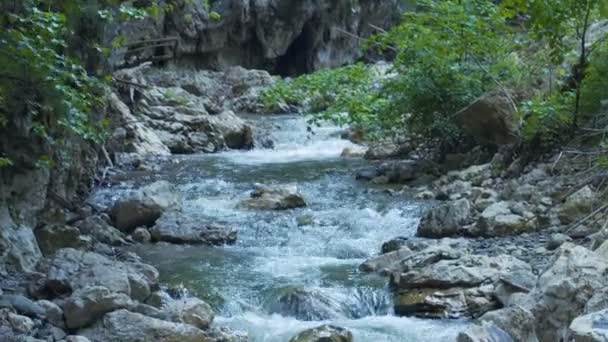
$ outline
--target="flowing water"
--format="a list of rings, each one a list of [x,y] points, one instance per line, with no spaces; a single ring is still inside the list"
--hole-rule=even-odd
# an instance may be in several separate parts
[[[339,158],[343,149],[355,145],[338,137],[337,128],[327,127],[309,133],[304,118],[296,116],[249,117],[257,127],[262,127],[276,144],[274,149],[260,149],[246,152],[234,151],[217,154],[176,157],[156,172],[130,175],[129,181],[108,189],[98,189],[93,198],[100,203],[109,202],[124,190],[155,180],[164,179],[176,184],[184,195],[184,215],[190,215],[204,221],[225,223],[239,230],[238,241],[233,247],[180,246],[164,244],[139,246],[136,251],[148,262],[158,267],[163,283],[174,286],[182,284],[210,303],[218,313],[216,324],[247,332],[251,341],[284,342],[301,330],[328,323],[348,328],[358,342],[409,341],[453,341],[464,325],[460,322],[437,321],[395,317],[391,312],[391,300],[385,278],[358,272],[358,267],[365,259],[378,253],[383,242],[398,236],[412,236],[424,205],[401,195],[394,195],[353,179],[354,170],[366,166],[363,160]],[[309,204],[307,208],[279,212],[269,211],[250,211],[238,208],[237,203],[248,196],[255,183],[274,184],[296,183]]]

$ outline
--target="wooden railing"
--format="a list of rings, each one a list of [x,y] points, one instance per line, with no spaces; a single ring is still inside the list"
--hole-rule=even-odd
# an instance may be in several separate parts
[[[155,62],[178,58],[179,37],[165,37],[167,38],[152,39],[130,42],[123,46],[124,50],[123,59],[124,62],[123,67],[129,67],[149,61]],[[163,55],[157,55],[157,49],[163,48]],[[146,54],[145,52],[150,50],[151,53]]]

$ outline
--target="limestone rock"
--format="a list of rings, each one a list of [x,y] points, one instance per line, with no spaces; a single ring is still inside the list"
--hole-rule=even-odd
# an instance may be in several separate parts
[[[595,312],[575,318],[569,326],[567,341],[578,342],[603,342],[608,340],[608,329],[605,328],[608,324],[608,310],[604,310]]]
[[[49,268],[44,282],[46,290],[52,295],[56,296],[63,295],[68,295],[75,291],[94,286],[103,286],[113,293],[123,293],[137,300],[144,300],[150,293],[150,289],[156,287],[158,283],[158,271],[152,266],[140,263],[115,261],[96,253],[79,251],[69,248],[58,250],[50,262]]]
[[[583,247],[569,243],[565,243],[557,251],[552,263],[546,271],[542,273],[538,280],[536,287],[530,292],[529,299],[524,306],[534,314],[536,331],[540,341],[557,341],[564,337],[567,328],[570,324],[572,319],[582,314],[586,304],[593,295],[608,285],[608,279],[605,275],[608,271],[608,264],[604,258]]]
[[[106,314],[103,319],[94,326],[88,329],[80,331],[80,334],[94,342],[120,341],[123,342],[146,342],[150,341],[165,342],[199,342],[208,340],[205,332],[193,326],[186,324],[165,321],[135,313],[122,309]]]
[[[175,188],[169,183],[165,181],[158,181],[138,190],[127,197],[116,202],[111,210],[111,215],[117,228],[125,232],[129,232],[140,226],[152,226],[161,215],[168,209],[179,207],[181,200]]]
[[[304,207],[307,205],[303,197],[299,192],[296,185],[284,185],[268,186],[260,184],[256,184],[255,189],[251,194],[249,199],[242,201],[241,205],[247,208],[253,209],[270,210],[283,210]]]
[[[200,244],[215,245],[232,244],[236,241],[237,233],[229,227],[203,222],[201,220],[183,215],[179,212],[167,212],[158,219],[155,226],[150,230],[152,241],[161,241],[179,244]]]
[[[510,335],[495,324],[490,322],[483,322],[479,325],[473,325],[463,332],[458,335],[457,342],[520,342],[513,339]]]
[[[78,228],[65,225],[47,225],[34,231],[39,246],[43,254],[49,256],[59,249],[68,247],[77,248],[81,246],[82,242],[80,239],[80,232]]]
[[[93,323],[99,319],[105,314],[112,311],[133,306],[133,304],[129,296],[123,293],[113,293],[105,287],[99,286],[94,286],[76,291],[67,299],[63,307],[67,328],[72,329],[77,329],[85,327]]]
[[[141,227],[137,228],[136,228],[132,235],[132,238],[136,241],[142,243],[146,243],[151,241],[151,235],[148,229]]]
[[[123,233],[111,225],[100,215],[96,215],[94,216],[90,216],[82,220],[75,223],[75,226],[78,227],[81,233],[92,236],[95,240],[113,246],[118,246],[126,244]],[[107,218],[107,214],[103,216]]]
[[[501,145],[516,143],[519,139],[519,133],[515,121],[515,111],[509,99],[501,92],[499,92],[485,94],[455,115],[464,131],[482,143],[491,143]]]
[[[437,238],[457,235],[464,224],[465,225],[469,219],[470,221],[471,209],[471,203],[466,199],[460,199],[453,202],[447,203],[432,209],[422,218],[417,230],[417,235],[423,237]]]
[[[188,298],[178,299],[169,302],[163,306],[163,311],[167,312],[172,321],[189,324],[201,329],[205,329],[209,328],[214,318],[214,313],[211,307],[205,302],[197,298],[192,297]]]
[[[587,185],[574,193],[567,197],[565,203],[561,206],[559,216],[561,221],[566,224],[573,222],[591,212],[595,203],[597,200],[597,194]]]
[[[534,317],[532,313],[520,306],[513,306],[494,311],[490,311],[478,319],[482,322],[491,322],[509,334],[515,341],[526,342],[538,342],[534,325]]]
[[[319,327],[303,331],[298,334],[289,340],[289,342],[353,342],[353,338],[352,333],[347,330],[346,329],[330,325],[324,325]]]

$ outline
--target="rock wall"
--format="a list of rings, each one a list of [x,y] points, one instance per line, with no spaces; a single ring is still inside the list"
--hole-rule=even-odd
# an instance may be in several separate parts
[[[114,37],[122,33],[132,41],[170,36],[180,36],[178,63],[191,65],[201,68],[221,69],[231,66],[239,65],[248,68],[264,69],[282,75],[295,75],[327,67],[332,67],[351,63],[362,55],[359,46],[360,40],[356,36],[366,37],[376,32],[372,25],[387,28],[398,19],[402,2],[397,0],[240,0],[212,0],[212,10],[220,14],[220,19],[214,18],[206,8],[203,0],[194,0],[181,3],[169,12],[157,18],[126,24],[108,29],[107,36]]]

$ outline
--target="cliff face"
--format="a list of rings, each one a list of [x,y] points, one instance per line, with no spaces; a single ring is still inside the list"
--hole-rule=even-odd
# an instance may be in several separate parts
[[[350,63],[361,56],[358,37],[365,37],[375,32],[373,25],[385,28],[395,22],[398,17],[401,0],[221,0],[211,1],[211,10],[220,14],[221,18],[215,18],[205,6],[203,0],[193,0],[176,7],[161,17],[140,22],[133,22],[110,30],[109,36],[124,34],[130,41],[171,36],[180,37],[178,63],[193,65],[202,68],[221,69],[231,66],[239,65],[248,68],[257,68],[284,75],[294,75],[312,71],[325,67],[332,67]]]

